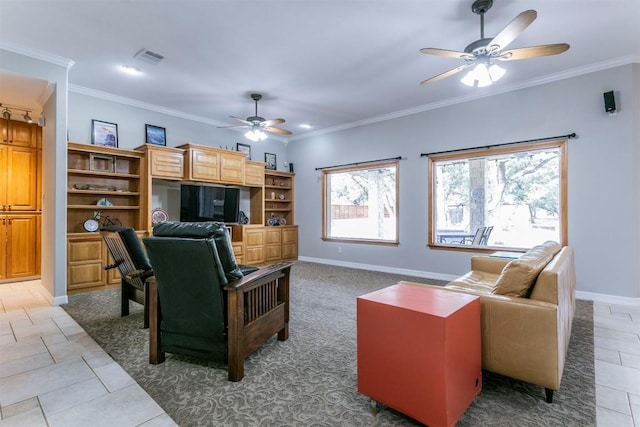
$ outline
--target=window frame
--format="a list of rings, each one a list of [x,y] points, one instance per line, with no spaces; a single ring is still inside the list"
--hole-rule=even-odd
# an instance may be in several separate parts
[[[393,246],[399,245],[399,170],[399,160],[390,161],[370,162],[349,166],[322,169],[322,240],[324,241],[367,244]],[[386,168],[391,166],[395,167],[395,230],[395,240],[388,240],[360,238],[334,237],[328,236],[328,223],[331,219],[328,213],[328,201],[329,193],[327,187],[328,176],[334,173],[341,173],[362,170],[377,169]]]
[[[437,206],[434,200],[435,188],[435,182],[434,175],[436,162],[463,159],[470,159],[498,155],[557,148],[560,154],[559,165],[559,199],[560,207],[559,211],[560,244],[564,246],[568,245],[567,168],[567,139],[560,139],[546,142],[530,143],[520,143],[516,145],[481,148],[476,148],[454,153],[445,153],[428,156],[428,170],[427,174],[428,184],[428,226],[427,246],[433,249],[468,251],[486,253],[491,253],[497,250],[518,251],[525,252],[528,248],[520,247],[465,245],[441,243],[437,242],[434,222],[435,218],[434,208]]]

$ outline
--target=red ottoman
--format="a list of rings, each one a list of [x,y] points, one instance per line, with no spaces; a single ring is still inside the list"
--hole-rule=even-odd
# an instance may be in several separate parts
[[[368,397],[430,426],[453,426],[481,390],[481,364],[480,299],[475,296],[426,287],[406,282],[400,282],[393,286],[361,296],[357,298],[357,359],[358,391]]]

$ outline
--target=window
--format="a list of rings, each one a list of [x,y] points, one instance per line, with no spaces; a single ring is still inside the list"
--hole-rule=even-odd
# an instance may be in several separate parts
[[[356,167],[329,169],[323,171],[323,239],[330,240],[356,241],[389,244],[398,244],[398,181],[397,177],[398,161],[379,163],[370,163]]]
[[[565,244],[567,240],[566,171],[566,140],[535,144],[528,144],[429,156],[429,246],[489,246],[493,248],[526,249],[548,240],[552,240]]]

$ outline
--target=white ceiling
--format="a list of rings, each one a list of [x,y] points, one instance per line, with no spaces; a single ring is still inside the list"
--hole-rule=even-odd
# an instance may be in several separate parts
[[[427,109],[440,105],[640,60],[640,0],[495,0],[493,7],[485,16],[485,37],[493,37],[522,10],[537,9],[538,18],[508,47],[512,48],[566,42],[572,47],[561,55],[502,63],[508,74],[490,88],[469,88],[460,83],[458,75],[423,87],[418,82],[462,64],[461,60],[420,54],[419,49],[427,46],[460,51],[480,37],[480,17],[471,12],[471,0],[209,0],[158,1],[154,0],[0,0],[0,46],[14,51],[65,58],[75,62],[68,75],[72,90],[88,93],[107,93],[192,116],[216,125],[237,125],[228,115],[246,117],[254,114],[254,105],[248,94],[256,91],[265,95],[257,110],[264,118],[286,118],[282,127],[293,131],[292,141],[307,133],[349,126]],[[26,106],[40,102],[47,84],[26,81],[30,91],[26,96],[14,74],[0,73],[0,103]],[[151,66],[132,57],[143,47],[165,56],[164,62]],[[117,70],[122,63],[138,67],[144,74],[133,78]],[[313,124],[311,131],[299,128],[302,123]]]

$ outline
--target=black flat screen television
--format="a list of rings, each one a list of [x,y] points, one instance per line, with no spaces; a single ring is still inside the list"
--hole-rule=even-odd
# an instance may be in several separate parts
[[[181,193],[180,221],[185,222],[200,222],[213,221],[229,223],[238,223],[239,209],[240,189],[231,187],[220,187],[191,184],[181,184]]]

